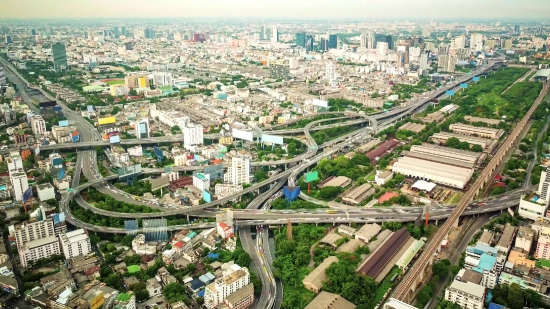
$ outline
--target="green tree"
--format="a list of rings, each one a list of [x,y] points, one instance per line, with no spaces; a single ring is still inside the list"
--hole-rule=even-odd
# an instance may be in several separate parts
[[[517,284],[516,283],[512,283],[509,287],[507,297],[508,298],[507,305],[512,309],[522,309],[524,304],[523,295],[521,287]]]

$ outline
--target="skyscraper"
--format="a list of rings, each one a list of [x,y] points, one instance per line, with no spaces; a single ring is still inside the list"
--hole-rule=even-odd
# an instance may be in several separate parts
[[[329,49],[329,40],[325,38],[321,38],[321,51],[328,51]]]
[[[391,35],[387,35],[386,37],[386,41],[388,44],[388,46],[389,50],[393,50],[394,48],[394,43],[393,36]]]
[[[424,70],[429,68],[428,61],[428,53],[423,53],[420,55],[419,62],[420,69]]]
[[[67,69],[67,57],[66,52],[65,45],[59,42],[52,44],[52,52],[55,72],[59,72],[63,71]]]
[[[367,48],[370,49],[374,49],[375,47],[375,41],[374,32],[370,31],[369,31],[368,36],[368,41]]]
[[[12,42],[11,36],[6,34],[5,37],[5,43],[7,44],[11,44]]]
[[[454,43],[454,48],[463,48],[465,47],[466,39],[465,35],[461,35],[457,37],[456,36]]]
[[[336,49],[337,47],[337,35],[335,34],[331,34],[329,35],[328,44],[328,48],[331,49]]]
[[[31,29],[31,35],[34,35],[32,36],[36,35],[36,29]]]
[[[127,36],[126,28],[124,25],[121,29],[121,35],[126,36]]]
[[[148,28],[147,27],[144,31],[144,38],[147,39],[154,39],[155,37],[155,30]]]
[[[474,51],[481,51],[483,48],[483,36],[482,34],[474,33],[471,35],[470,42],[470,49]]]
[[[377,45],[377,54],[380,55],[384,56],[386,55],[388,50],[388,45],[390,45],[386,42],[378,42]]]
[[[138,139],[151,137],[150,136],[149,125],[148,119],[146,118],[142,119],[135,123],[135,135]]]
[[[119,28],[117,27],[115,27],[113,31],[114,34],[114,38],[118,39],[120,35]]]
[[[190,149],[194,146],[198,145],[202,145],[204,141],[203,133],[203,129],[202,125],[198,125],[188,124],[182,128],[183,135],[184,141],[184,148],[186,149]]]
[[[326,66],[326,77],[330,85],[331,84],[336,80],[336,73],[334,64],[332,62],[328,62]]]
[[[306,45],[306,33],[304,32],[298,32],[300,33],[296,33],[296,46],[299,47],[305,47]]]
[[[313,51],[314,43],[314,39],[313,35],[307,35],[306,38],[306,51]]]
[[[266,28],[263,24],[260,29],[260,40],[265,40],[265,28]]]
[[[271,38],[271,42],[273,43],[277,43],[279,40],[279,32],[277,27],[274,27],[273,30]]]
[[[519,34],[521,30],[521,29],[520,25],[515,25],[514,28],[514,32]]]
[[[365,33],[361,33],[360,38],[360,47],[363,48],[367,48],[368,44],[368,35]]]

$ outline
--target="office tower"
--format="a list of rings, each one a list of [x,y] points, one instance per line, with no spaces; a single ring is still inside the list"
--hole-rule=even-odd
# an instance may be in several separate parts
[[[232,157],[231,163],[227,170],[227,171],[224,175],[224,182],[229,183],[235,185],[239,185],[246,184],[250,183],[250,158],[244,157]]]
[[[374,32],[370,31],[368,33],[368,37],[367,48],[370,49],[374,49],[375,47],[375,39]]]
[[[69,259],[78,256],[85,256],[92,252],[91,244],[90,239],[88,235],[84,229],[79,229],[74,231],[73,231],[59,235],[59,239],[61,246],[62,251],[66,259]]]
[[[23,163],[21,155],[18,152],[14,151],[13,151],[7,159],[8,169],[8,171],[16,171],[20,169],[23,169]]]
[[[435,48],[435,44],[432,42],[426,42],[425,45],[424,50],[429,51],[433,51]]]
[[[360,38],[360,47],[363,48],[367,48],[368,44],[368,35],[365,33],[361,33]]]
[[[31,34],[32,36],[36,35],[36,29],[31,29]]]
[[[249,285],[250,281],[250,275],[248,269],[245,267],[242,268],[234,263],[224,274],[222,278],[217,279],[206,287],[204,297],[204,304],[206,308],[211,309],[218,308],[218,305],[222,304],[226,298]]]
[[[60,249],[58,240],[55,234],[53,220],[51,218],[46,220],[29,223],[28,221],[15,226],[15,239],[21,263],[23,267],[27,267],[32,260],[32,262],[44,258],[48,258],[53,255],[60,255]]]
[[[307,35],[306,38],[306,51],[308,52],[313,51],[314,47],[314,39],[313,35]]]
[[[0,66],[0,86],[6,85],[7,81],[5,74],[4,67],[2,66]]]
[[[466,43],[466,39],[465,35],[461,35],[457,37],[456,36],[454,43],[454,48],[464,48]]]
[[[388,43],[386,42],[377,42],[377,54],[383,56],[387,55],[388,49]]]
[[[330,85],[331,84],[336,80],[336,73],[335,66],[333,62],[328,62],[326,65],[326,77]]]
[[[448,45],[444,44],[442,44],[438,46],[438,55],[445,55],[449,54],[449,49],[450,49]]]
[[[520,33],[521,29],[520,25],[515,25],[514,28],[514,32],[518,34]]]
[[[299,47],[305,47],[306,45],[306,33],[304,32],[300,32],[296,34],[296,46]]]
[[[95,40],[94,39],[94,34],[92,30],[88,30],[87,33],[88,33],[87,38],[91,41]]]
[[[411,47],[409,48],[408,57],[408,62],[418,62],[419,58],[421,54],[421,50],[420,47]]]
[[[117,27],[116,26],[113,30],[114,38],[117,39],[118,39],[120,35],[119,28]]]
[[[153,74],[153,78],[155,86],[160,87],[168,86],[172,86],[173,84],[173,78],[172,73],[168,72],[156,72],[154,73]]]
[[[260,29],[260,40],[265,40],[265,27],[266,29],[265,25],[262,25]]]
[[[271,42],[274,43],[280,42],[279,41],[279,32],[276,26],[275,28],[274,26],[271,38]]]
[[[147,118],[146,118],[139,120],[135,125],[135,135],[138,139],[145,138],[149,138],[150,136],[149,126],[149,122]]]
[[[289,78],[290,71],[289,65],[287,65],[283,63],[271,63],[269,64],[270,76],[272,78],[286,80],[290,79]]]
[[[11,36],[6,34],[5,37],[5,43],[7,44],[11,44],[12,42]]]
[[[144,31],[144,38],[147,39],[154,39],[155,37],[155,30],[148,28],[147,27]]]
[[[336,49],[337,47],[337,35],[335,34],[331,34],[329,35],[328,44],[328,48],[331,49]]]
[[[31,128],[33,132],[33,134],[38,135],[44,135],[46,131],[46,124],[44,119],[39,115],[33,115],[30,120]]]
[[[451,73],[455,71],[455,67],[457,62],[457,56],[455,55],[448,55],[444,54],[438,56],[438,71]]]
[[[425,69],[429,69],[428,60],[428,54],[426,53],[422,53],[420,56],[419,61],[419,65],[420,69],[425,70]]]
[[[325,38],[321,38],[321,51],[325,52],[329,50],[329,40]]]
[[[203,134],[203,129],[202,125],[191,124],[187,124],[182,128],[184,140],[184,148],[186,149],[190,149],[197,145],[202,145],[204,141]]]
[[[52,52],[55,72],[61,72],[67,69],[67,58],[65,46],[64,44],[57,42],[52,45]]]
[[[84,31],[84,39],[88,39],[89,38],[88,31]]]
[[[470,40],[470,49],[474,51],[481,51],[483,48],[483,35],[481,34],[475,33],[471,35]]]
[[[45,34],[50,36],[54,34],[54,31],[52,27],[48,26],[46,26],[45,29]]]
[[[389,50],[393,50],[394,48],[394,43],[393,36],[391,35],[387,35],[386,37],[386,41],[388,44],[388,48]]]
[[[206,191],[210,190],[210,174],[197,173],[192,176],[193,186],[201,191]]]
[[[503,41],[503,48],[506,49],[511,49],[513,45],[513,41],[510,39],[508,39]]]
[[[14,193],[15,200],[19,202],[23,202],[23,196],[27,189],[29,188],[27,176],[23,169],[20,169],[16,170],[11,170],[10,173],[10,181],[11,181]]]
[[[121,28],[121,35],[126,36],[127,36],[126,27],[124,26],[122,27]]]
[[[128,50],[133,50],[133,44],[132,42],[128,42],[126,43],[125,44],[125,49]]]

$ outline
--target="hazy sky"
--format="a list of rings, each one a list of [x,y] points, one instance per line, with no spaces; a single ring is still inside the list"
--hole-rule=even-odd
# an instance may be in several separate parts
[[[331,18],[400,19],[406,18],[413,19],[425,18],[442,19],[453,19],[457,18],[476,19],[514,18],[523,19],[547,19],[550,11],[550,0],[344,0],[340,1],[330,0],[205,0],[201,1],[191,0],[0,0],[0,19],[75,18],[117,18],[202,17],[252,17],[322,19]]]

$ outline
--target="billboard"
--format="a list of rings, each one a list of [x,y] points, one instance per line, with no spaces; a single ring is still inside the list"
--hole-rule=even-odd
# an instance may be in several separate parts
[[[305,182],[308,183],[315,181],[319,179],[318,171],[313,171],[315,172],[310,172],[305,174]]]
[[[157,159],[158,162],[162,162],[163,158],[164,160],[164,155],[162,150],[159,148],[155,146],[153,149],[154,149],[154,154],[156,155]]]
[[[60,181],[64,178],[65,174],[65,172],[64,168],[61,168],[58,173],[58,180],[60,180]]]
[[[328,108],[328,102],[324,100],[314,99],[313,100],[313,106],[323,107],[324,108]]]
[[[112,136],[109,137],[110,144],[120,143],[120,136],[116,135]]]
[[[87,112],[94,112],[94,107],[92,105],[88,105],[87,108]]]
[[[263,134],[262,137],[262,142],[265,143],[271,143],[281,145],[283,145],[283,137],[279,136],[278,136]]]
[[[28,187],[26,191],[23,194],[23,202],[26,202],[32,198],[32,187]]]
[[[96,309],[98,308],[104,304],[104,294],[102,293],[100,293],[98,294],[90,300],[89,299],[90,309]]]
[[[141,173],[141,164],[136,164],[138,165],[134,165],[118,169],[117,171],[119,178],[134,175]]]
[[[79,135],[78,131],[74,131],[71,133],[72,139],[73,144],[74,142],[78,142],[79,140]]]
[[[47,101],[45,102],[40,102],[39,105],[40,109],[51,108],[52,108],[57,105],[57,102],[55,101]]]
[[[468,84],[466,83],[461,83],[460,86],[460,88],[467,88],[468,86]]]
[[[454,95],[454,91],[452,90],[447,90],[446,93],[447,95],[452,96]]]
[[[239,139],[249,141],[253,141],[253,136],[252,132],[242,131],[244,130],[233,129],[232,132],[232,136]]]
[[[283,189],[283,193],[286,199],[290,201],[293,201],[297,199],[301,191],[300,192],[300,187],[296,186],[284,186]]]
[[[58,126],[61,127],[65,127],[69,125],[69,124],[68,120],[61,120],[58,122]]]
[[[472,81],[473,80],[475,82],[476,82],[480,81],[480,77],[473,77]]]
[[[211,195],[208,191],[204,190],[202,193],[202,197],[205,202],[210,203],[212,200]]]
[[[211,165],[204,168],[204,174],[208,174],[211,180],[212,179],[223,179],[224,175],[224,167],[222,163],[215,165]]]
[[[3,184],[1,185],[0,186],[0,191],[4,191],[7,190],[7,186]]]
[[[98,124],[101,125],[107,124],[116,123],[116,117],[114,116],[112,116],[110,117],[99,118],[98,120]]]

